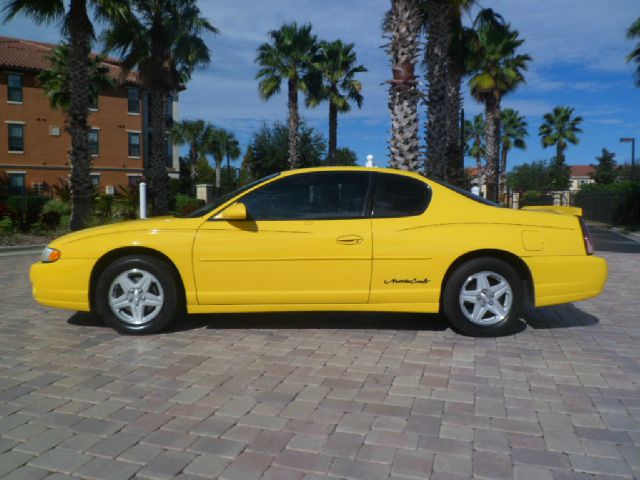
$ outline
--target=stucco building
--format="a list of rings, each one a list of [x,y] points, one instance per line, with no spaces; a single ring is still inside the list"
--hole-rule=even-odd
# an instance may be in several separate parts
[[[65,117],[64,112],[52,109],[48,98],[38,83],[37,76],[41,71],[50,68],[50,60],[55,45],[33,41],[0,36],[0,184],[4,183],[10,194],[20,194],[24,191],[48,196],[53,194],[53,185],[67,180],[70,172],[68,156],[71,140],[65,129]],[[92,157],[91,181],[104,192],[112,194],[117,186],[125,186],[136,183],[143,174],[148,155],[149,122],[148,115],[148,96],[135,74],[131,73],[124,78],[118,60],[108,59],[103,63],[108,68],[110,76],[116,80],[116,86],[102,91],[90,112],[89,119],[90,131],[89,140]],[[177,147],[168,144],[169,159],[167,167],[169,174],[175,176],[179,170]],[[170,124],[178,114],[178,97],[177,92],[168,104],[167,120]]]
[[[591,176],[591,175],[595,173],[595,169],[590,165],[573,165],[569,168],[571,168],[570,184],[569,189],[572,193],[579,191],[583,185],[589,184],[595,182]]]

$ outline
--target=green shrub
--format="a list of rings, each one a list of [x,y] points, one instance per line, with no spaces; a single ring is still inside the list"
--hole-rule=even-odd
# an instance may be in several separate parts
[[[125,187],[119,186],[116,191],[115,198],[113,205],[114,215],[125,219],[134,219],[138,217],[139,199],[139,186],[131,186]]]
[[[44,206],[42,212],[44,214],[51,212],[57,212],[61,216],[66,215],[70,215],[71,211],[71,207],[70,203],[57,199],[50,199]]]
[[[631,193],[640,191],[640,182],[625,181],[623,182],[618,182],[610,184],[599,184],[595,183],[583,185],[580,189],[580,193],[599,192],[626,192]]]
[[[63,230],[68,230],[70,226],[70,215],[63,215],[61,218],[60,224],[60,228]]]
[[[38,222],[42,213],[44,205],[49,199],[45,197],[31,196],[10,196],[7,201],[8,215],[16,227],[23,232],[27,231]]]
[[[13,233],[14,227],[13,229],[13,224],[12,220],[8,217],[3,217],[5,218],[0,218],[0,234],[9,234]]]
[[[543,192],[533,191],[524,192],[520,198],[520,207],[526,206],[549,205],[553,205],[553,197],[550,195]]]
[[[193,198],[189,196],[181,194],[177,194],[175,197],[175,212],[179,215],[186,215],[191,212],[202,206],[205,202],[199,199]]]
[[[62,215],[56,211],[49,211],[47,212],[43,212],[40,220],[40,224],[43,229],[48,230],[53,230],[57,229],[60,224]]]
[[[99,194],[94,198],[95,216],[104,219],[106,222],[114,216],[114,208],[113,208],[115,199],[113,195]]]
[[[574,203],[582,208],[586,219],[611,224],[636,228],[640,227],[640,182],[620,182],[618,183],[602,185],[594,184],[585,185],[575,196]]]

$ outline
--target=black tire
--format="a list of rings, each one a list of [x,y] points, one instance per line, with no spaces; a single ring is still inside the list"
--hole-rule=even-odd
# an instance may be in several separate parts
[[[179,295],[178,283],[170,266],[158,259],[147,255],[128,255],[116,260],[106,267],[100,276],[96,284],[95,299],[96,310],[105,323],[121,333],[139,335],[156,333],[163,330],[178,316],[184,311]],[[114,285],[114,281],[123,274],[135,270],[124,276],[135,281],[139,271],[150,274],[152,285],[146,295],[160,293],[156,298],[162,298],[161,307],[151,306],[142,306],[141,321],[135,321],[132,308],[117,309],[122,317],[131,314],[130,321],[123,320],[114,312],[109,303],[110,295],[116,295],[122,291],[122,284]],[[138,297],[143,299],[142,304],[146,301],[146,297]],[[144,295],[143,291],[137,294]],[[144,316],[150,317],[147,321]],[[139,273],[141,279],[143,273]],[[121,295],[129,295],[125,292]]]
[[[464,334],[477,337],[492,337],[506,335],[514,332],[519,324],[519,318],[524,302],[525,291],[522,280],[514,268],[503,260],[490,257],[481,257],[466,262],[457,268],[447,280],[442,297],[442,310],[454,328]],[[465,302],[460,298],[463,288],[470,294],[478,290],[478,295],[472,294],[478,306],[477,322],[472,321],[465,313],[473,317],[475,303]],[[496,296],[489,297],[502,280],[511,288],[511,299],[508,301],[508,293],[504,293],[496,302]],[[487,278],[491,288],[482,290],[475,276]],[[496,311],[490,310],[485,313],[486,317],[481,317],[484,306],[489,309],[502,308],[506,315],[499,315]],[[503,307],[510,305],[508,310]],[[484,320],[488,324],[481,324]]]

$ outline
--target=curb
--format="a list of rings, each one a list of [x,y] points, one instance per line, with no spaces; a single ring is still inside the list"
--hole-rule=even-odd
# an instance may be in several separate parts
[[[41,250],[47,245],[43,244],[38,244],[36,245],[24,245],[8,246],[0,247],[0,253],[20,252],[23,251],[32,251]]]

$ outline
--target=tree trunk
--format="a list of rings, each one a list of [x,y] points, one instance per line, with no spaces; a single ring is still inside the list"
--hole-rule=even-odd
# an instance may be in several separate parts
[[[299,168],[298,141],[299,113],[298,115],[298,82],[296,78],[288,79],[288,98],[289,120],[289,168],[294,169]]]
[[[393,0],[392,5],[390,24],[390,43],[386,46],[387,52],[391,58],[393,78],[389,92],[388,106],[391,114],[391,123],[392,133],[389,147],[390,153],[390,167],[405,170],[418,171],[420,167],[419,128],[418,105],[420,94],[414,73],[415,63],[418,55],[419,45],[419,35],[422,17],[415,0]]]
[[[71,148],[69,155],[71,166],[71,195],[72,211],[69,228],[73,231],[81,229],[87,226],[93,212],[93,189],[90,177],[91,162],[89,152],[88,138],[89,128],[87,121],[90,98],[89,60],[91,46],[91,25],[86,8],[86,0],[71,0],[69,20],[69,74],[70,102],[67,114],[66,129],[71,137]]]
[[[191,165],[190,172],[190,192],[192,197],[196,197],[197,193],[196,182],[196,171],[197,153],[195,148],[192,144],[190,151],[190,167]]]
[[[427,147],[426,174],[435,179],[447,180],[447,152],[451,133],[450,129],[452,121],[448,117],[448,104],[451,99],[448,90],[449,79],[447,69],[449,62],[451,41],[450,0],[427,0],[427,23],[428,39],[426,51],[426,60],[427,68],[426,79],[428,86],[427,106],[426,139]]]
[[[463,153],[460,136],[461,132],[460,125],[461,96],[460,87],[462,76],[453,74],[449,80],[450,84],[447,93],[447,135],[448,133],[446,155],[447,163],[445,172],[448,181],[453,184],[462,187],[464,182],[464,162]]]
[[[563,145],[561,140],[559,139],[556,145],[556,158],[559,163],[564,163],[564,153],[565,145]]]
[[[507,162],[508,150],[505,143],[503,142],[501,147],[502,151],[501,158],[499,180],[499,197],[502,201],[504,198],[506,190],[506,174]]]
[[[163,91],[156,89],[150,89],[149,93],[150,107],[150,119],[151,141],[149,147],[149,161],[145,168],[147,178],[149,185],[149,197],[152,207],[153,216],[163,215],[167,215],[169,210],[169,179],[167,173],[167,165],[168,161],[166,137],[166,108],[167,94]]]
[[[479,155],[475,156],[477,171],[478,186],[482,191],[482,185],[487,185],[485,184],[486,180],[486,177],[484,169],[482,165],[482,157]]]
[[[329,141],[328,164],[331,165],[335,165],[336,154],[337,148],[337,132],[338,114],[337,107],[331,100],[329,103]]]
[[[215,158],[215,165],[216,163],[215,169],[216,197],[219,198],[221,193],[221,171],[222,159]]]
[[[462,100],[461,87],[464,74],[464,58],[457,58],[452,45],[455,35],[461,35],[462,25],[460,7],[454,2],[449,1],[449,16],[450,30],[449,49],[447,73],[447,144],[446,155],[447,161],[446,174],[449,182],[460,187],[464,187],[464,165],[463,146],[464,140],[461,139],[461,116]],[[461,40],[457,37],[456,41],[462,44]]]
[[[489,93],[486,98],[485,102],[486,112],[486,156],[487,160],[486,177],[487,198],[497,202],[496,178],[497,170],[499,166],[500,136],[500,104],[493,94]]]

